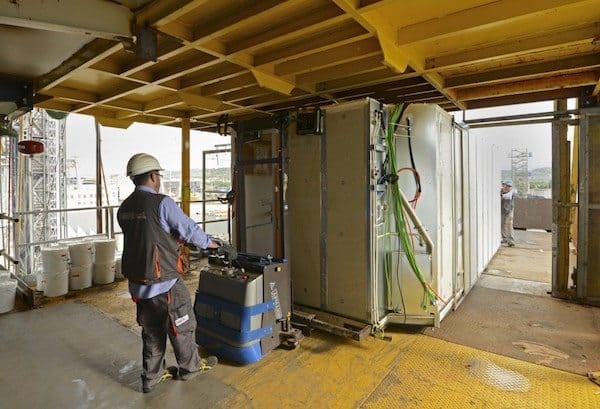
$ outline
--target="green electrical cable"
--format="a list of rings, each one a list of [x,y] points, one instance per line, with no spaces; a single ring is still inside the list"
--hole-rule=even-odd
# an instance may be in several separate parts
[[[420,308],[426,310],[428,305],[434,305],[436,297],[432,290],[429,287],[417,263],[413,249],[411,245],[409,232],[407,230],[407,224],[402,207],[402,202],[398,183],[388,183],[388,191],[391,191],[391,195],[393,199],[392,208],[395,219],[396,229],[398,233],[398,237],[406,256],[408,262],[416,277],[424,289],[424,293]],[[394,133],[395,128],[394,124],[398,123],[402,113],[404,105],[400,104],[395,108],[388,125],[386,138],[388,147],[388,158],[390,169],[390,174],[397,175],[397,168]],[[391,262],[386,261],[384,267],[384,271],[386,271],[386,283],[390,277],[391,272],[385,269],[385,266],[391,267]]]

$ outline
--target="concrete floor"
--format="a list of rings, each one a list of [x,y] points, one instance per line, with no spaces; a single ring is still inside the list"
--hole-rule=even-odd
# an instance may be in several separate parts
[[[30,408],[176,407],[180,409],[212,407],[225,408],[345,408],[355,407],[396,408],[565,408],[600,408],[600,388],[583,376],[504,356],[476,348],[425,335],[412,328],[390,328],[386,334],[391,336],[390,343],[373,337],[359,343],[320,333],[304,339],[297,350],[277,349],[257,363],[243,367],[222,362],[212,371],[187,383],[173,381],[146,395],[139,393],[139,366],[141,346],[134,305],[128,297],[126,281],[77,293],[66,300],[54,301],[38,311],[16,313],[0,316],[0,341],[3,345],[0,355],[0,393],[5,407]],[[195,291],[199,276],[195,273],[185,278],[191,293]],[[31,315],[48,318],[48,325],[35,325]],[[531,322],[542,322],[537,309],[532,309]],[[469,296],[464,304],[447,318],[462,315]],[[502,303],[506,291],[497,291],[497,302]],[[80,314],[87,319],[73,320],[68,318]],[[588,329],[590,336],[598,336],[598,331]],[[67,307],[78,312],[52,309]],[[48,380],[57,371],[61,373],[56,379]],[[597,325],[600,318],[598,314],[593,316]],[[519,257],[520,262],[527,262],[527,257]],[[68,358],[69,366],[60,364]],[[127,374],[121,380],[121,369]],[[44,405],[54,401],[58,406]],[[530,296],[535,299],[557,300]]]

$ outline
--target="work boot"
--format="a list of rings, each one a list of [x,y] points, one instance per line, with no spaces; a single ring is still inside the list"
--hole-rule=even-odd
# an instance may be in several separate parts
[[[206,358],[202,358],[199,367],[197,371],[190,372],[186,371],[180,371],[177,379],[185,381],[191,379],[200,373],[202,373],[211,369],[217,365],[218,361],[217,357],[213,356],[209,356]]]
[[[150,383],[142,376],[142,389],[144,393],[150,392],[154,387],[160,383],[162,383],[172,379],[177,376],[178,369],[175,367],[168,367],[165,371],[162,376],[155,380]]]

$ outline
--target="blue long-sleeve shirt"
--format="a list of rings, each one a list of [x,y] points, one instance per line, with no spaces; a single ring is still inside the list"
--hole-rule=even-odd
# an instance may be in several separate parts
[[[210,245],[211,241],[204,231],[190,218],[183,212],[173,199],[167,196],[161,202],[159,206],[159,221],[163,229],[168,233],[173,235],[177,234],[180,239],[201,248],[206,248]],[[141,299],[148,299],[164,293],[170,290],[177,280],[177,278],[163,282],[147,285],[129,282],[129,291],[132,296]],[[153,189],[147,186],[139,186],[135,188],[150,193],[156,193]]]

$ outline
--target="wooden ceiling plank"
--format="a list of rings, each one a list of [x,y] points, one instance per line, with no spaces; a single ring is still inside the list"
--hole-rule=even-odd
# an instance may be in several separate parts
[[[217,95],[223,93],[240,89],[247,87],[256,85],[256,81],[253,75],[249,72],[245,72],[244,74],[236,76],[230,79],[226,80],[219,81],[212,84],[207,85],[200,88],[200,94],[209,96],[212,95]]]
[[[339,9],[331,5],[327,5],[316,10],[308,10],[305,15],[294,15],[292,20],[283,22],[279,26],[270,28],[263,32],[243,40],[227,46],[228,53],[234,53],[242,51],[247,52],[251,52],[258,48],[264,48],[276,44],[280,44],[295,38],[302,38],[307,35],[325,28],[336,26],[340,23],[349,20],[349,17],[340,13]]]
[[[310,85],[318,83],[346,77],[350,75],[363,73],[380,69],[382,64],[382,54],[377,54],[372,56],[358,60],[344,63],[302,74],[296,76],[296,82],[299,84],[305,84]]]
[[[582,93],[591,87],[575,87],[571,88],[566,88],[516,95],[512,95],[476,100],[466,102],[468,109],[477,109],[497,106],[517,104],[552,100],[579,97]]]
[[[499,24],[529,15],[572,4],[577,2],[572,0],[504,0],[497,1],[471,8],[430,20],[399,28],[397,32],[397,45],[401,46],[425,40],[429,40],[446,36],[459,32],[491,24]]]
[[[137,27],[154,26],[159,26],[167,24],[179,18],[212,0],[156,0],[147,5],[136,14],[135,18]]]
[[[600,35],[600,23],[594,23],[594,24],[571,28],[563,31],[556,31],[533,37],[508,39],[498,44],[487,46],[481,46],[476,48],[442,56],[431,57],[426,59],[425,68],[428,70],[436,70],[467,65],[477,62],[489,61],[518,55],[535,51],[541,51],[555,48],[571,44],[575,44],[588,42],[598,35]]]
[[[297,42],[272,50],[256,54],[254,60],[256,65],[259,66],[284,60],[318,52],[322,50],[372,37],[372,34],[365,32],[365,29],[353,23],[342,27],[337,27],[333,29],[318,33],[314,36],[298,40]]]
[[[461,89],[457,89],[457,96],[462,101],[468,101],[478,99],[486,99],[496,97],[557,89],[564,88],[571,88],[589,85],[595,85],[598,79],[599,71],[589,71],[589,72],[561,75],[537,79],[518,81],[512,83]]]
[[[490,84],[518,79],[524,79],[530,77],[560,73],[569,73],[587,70],[600,67],[600,54],[589,54],[591,55],[577,56],[560,60],[529,64],[522,64],[499,69],[447,78],[445,80],[446,88],[452,88],[468,86]]]
[[[250,21],[268,16],[268,14],[279,9],[288,8],[293,5],[300,2],[302,0],[290,0],[286,1],[276,0],[261,0],[249,4],[245,7],[231,11],[223,10],[220,18],[212,20],[210,24],[205,24],[195,30],[193,34],[193,42],[201,43],[207,40],[219,37],[236,30]]]
[[[276,65],[274,70],[275,74],[282,76],[301,73],[342,63],[381,53],[381,49],[378,42],[374,37],[343,45],[295,59],[283,62]]]

